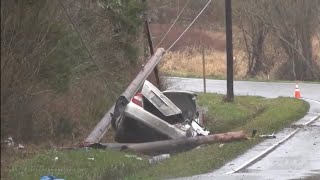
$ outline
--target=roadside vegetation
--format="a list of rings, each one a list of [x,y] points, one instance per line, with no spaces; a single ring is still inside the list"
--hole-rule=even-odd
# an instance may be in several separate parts
[[[46,175],[50,174],[70,180],[75,179],[79,180],[84,179],[160,179],[194,175],[211,171],[221,166],[230,160],[243,153],[249,148],[263,140],[259,138],[255,138],[250,140],[228,143],[221,147],[217,144],[208,145],[188,151],[177,154],[173,154],[171,158],[154,165],[149,165],[147,156],[140,155],[128,157],[125,155],[134,155],[127,152],[122,152],[95,150],[79,150],[51,151],[39,153],[19,160],[13,165],[10,171],[10,176],[14,179],[33,179],[38,178],[42,175]],[[222,95],[212,94],[203,94],[199,96],[199,102],[201,106],[208,107],[205,124],[211,132],[216,133],[239,130],[244,130],[249,136],[254,128],[261,134],[276,132],[289,125],[296,120],[304,116],[308,109],[308,104],[304,101],[291,98],[266,99],[261,97],[246,97],[242,96],[236,97],[234,103],[222,102]],[[142,160],[135,159],[140,156]],[[58,156],[58,160],[54,159]]]
[[[93,1],[60,0],[55,1],[47,0],[37,0],[27,1],[23,0],[1,1],[1,179],[6,177],[6,169],[16,158],[13,153],[3,149],[4,141],[12,136],[16,146],[20,143],[27,147],[32,147],[36,149],[46,149],[58,146],[71,145],[82,141],[113,103],[119,94],[123,91],[134,76],[135,72],[140,69],[140,65],[144,59],[143,40],[139,31],[143,32],[142,20],[139,15],[145,8],[142,3],[134,0],[126,1],[111,0]],[[28,152],[25,156],[34,152]]]
[[[301,0],[303,1],[286,1],[276,0],[272,2],[265,0],[258,1],[252,0],[246,1],[236,1],[232,3],[233,15],[233,49],[235,60],[235,74],[236,78],[241,78],[283,80],[316,81],[320,81],[320,51],[319,12],[319,1]],[[171,50],[170,57],[164,59],[162,70],[169,75],[192,77],[202,76],[202,53],[204,48],[207,70],[207,76],[215,78],[225,78],[225,66],[226,62],[225,53],[224,4],[223,0],[215,0],[208,8],[197,22]],[[158,2],[152,2],[153,6],[149,9],[153,12],[166,9],[171,19],[166,16],[159,16],[154,23],[151,29],[155,37],[155,44],[157,44],[170,26],[170,22],[174,20],[177,6],[179,11],[179,1],[169,2],[165,1]],[[183,12],[182,16],[167,36],[167,39],[161,43],[161,47],[169,47],[173,40],[183,31],[185,26],[199,11],[200,7],[207,2],[200,0],[196,5],[191,2],[187,5],[187,9],[188,13]]]
[[[171,76],[194,77],[203,77],[203,59],[202,61],[203,56],[201,50],[194,48],[187,48],[189,49],[179,52],[169,52],[165,55],[161,64],[161,69],[166,75]],[[204,53],[205,53],[205,58],[206,76],[217,79],[225,79],[226,69],[226,53],[223,51],[219,51],[212,49],[206,49]],[[240,60],[235,60],[235,64],[234,69],[235,78],[241,78],[245,76],[246,72],[245,70],[246,68],[245,64]],[[236,52],[237,56],[243,58],[244,54],[243,52]],[[179,64],[179,66],[176,65]]]
[[[192,36],[188,38],[190,39],[198,37],[190,35],[198,33],[201,36],[207,36],[205,44],[204,51],[202,47],[195,44],[190,47],[185,47],[181,45],[180,49],[176,51],[166,53],[166,54],[160,64],[161,70],[166,76],[187,77],[191,77],[196,78],[203,77],[203,56],[205,60],[206,77],[212,79],[226,79],[226,56],[225,49],[221,48],[226,43],[221,39],[225,38],[219,33],[213,33],[206,31],[197,31],[194,29],[190,29],[194,33],[186,34]],[[285,58],[284,53],[280,52],[274,52],[272,65],[264,65],[262,70],[259,70],[256,75],[249,75],[253,70],[249,71],[248,52],[243,46],[243,38],[239,29],[235,28],[234,53],[234,79],[239,80],[269,81],[288,81],[293,79],[285,78],[285,76],[287,71],[281,69]],[[315,66],[320,66],[320,42],[317,36],[312,37],[312,47]],[[320,80],[316,78],[306,79],[303,81],[315,82]],[[281,51],[280,47],[277,51]]]

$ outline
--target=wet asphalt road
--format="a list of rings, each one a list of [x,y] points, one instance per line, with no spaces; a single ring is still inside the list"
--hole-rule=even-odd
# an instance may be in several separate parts
[[[242,179],[246,180],[265,179],[315,179],[320,180],[320,90],[320,84],[299,83],[301,94],[310,105],[309,111],[305,117],[294,123],[295,127],[286,128],[282,131],[277,133],[275,139],[268,139],[249,150],[244,154],[229,162],[219,169],[209,173],[190,177],[180,178],[178,179],[219,179],[234,180]],[[275,98],[279,96],[293,97],[294,93],[295,83],[275,83],[263,82],[235,81],[234,86],[235,95],[250,95],[261,96],[269,98]],[[168,89],[195,91],[193,92],[203,92],[203,79],[175,78],[168,78],[174,86],[172,86]],[[220,80],[207,80],[207,92],[211,92],[225,94],[226,90],[226,81]],[[278,142],[285,139],[283,143]],[[268,149],[274,146],[269,152]]]
[[[242,95],[261,96],[269,98],[275,98],[279,96],[294,97],[295,83],[289,83],[267,82],[263,82],[241,81],[234,81],[234,91],[235,95]],[[203,92],[203,79],[189,78],[184,78],[168,77],[169,85],[171,84],[170,89],[194,91],[195,92]],[[320,101],[320,83],[299,83],[299,87],[301,92],[302,97],[316,100]],[[223,94],[226,94],[226,80],[208,80],[208,78],[206,82],[207,86],[207,92]]]

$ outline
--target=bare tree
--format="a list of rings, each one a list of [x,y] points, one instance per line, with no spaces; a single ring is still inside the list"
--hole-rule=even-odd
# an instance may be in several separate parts
[[[41,67],[45,61],[55,50],[55,45],[49,46],[48,35],[52,24],[45,17],[41,17],[45,12],[51,15],[55,14],[55,8],[48,8],[53,4],[46,1],[40,1],[36,3],[29,2],[21,1],[1,1],[1,135],[9,133],[17,137],[26,139],[31,137],[32,133],[26,133],[32,131],[33,127],[33,121],[32,121],[34,110],[38,107],[30,105],[33,98],[32,93],[36,90],[39,83],[38,79]]]
[[[123,89],[138,65],[134,64],[138,58],[132,58],[141,54],[132,46],[128,46],[128,42],[137,47],[139,43],[137,39],[140,27],[136,27],[136,23],[128,20],[140,20],[140,9],[133,4],[134,13],[124,5],[120,7],[113,6],[108,9],[108,3],[99,5],[98,1],[74,0],[62,1],[65,8],[58,1],[44,0],[35,0],[31,1],[19,0],[11,1],[1,0],[1,138],[10,135],[17,140],[42,142],[46,140],[58,140],[71,138],[71,134],[80,139],[80,135],[88,130],[82,127],[94,125],[96,119],[100,118],[113,100],[113,90]],[[88,56],[88,51],[85,49],[90,49],[99,67],[103,69],[102,74],[97,71],[97,67]],[[112,85],[108,90],[101,78],[101,74],[105,76]],[[76,27],[80,34],[88,48],[84,48],[80,37],[75,30]],[[119,12],[117,15],[112,10]],[[128,55],[133,63],[128,60]],[[75,28],[70,24],[75,24]],[[111,2],[119,2],[115,0]]]
[[[265,47],[266,39],[269,33],[269,28],[260,17],[264,15],[266,6],[268,2],[264,1],[255,1],[249,0],[251,1],[244,1],[237,6],[236,12],[237,24],[241,30],[245,48],[247,55],[248,64],[247,65],[247,75],[251,77],[255,77],[257,75],[262,71],[268,73],[272,67],[273,63],[271,63],[270,59],[266,57],[265,51]]]
[[[278,64],[281,64],[278,70],[278,75],[280,79],[295,80],[315,80],[320,78],[319,68],[315,60],[312,44],[312,39],[316,36],[319,25],[318,21],[320,1],[296,0],[292,0],[284,1],[280,0],[268,1],[253,1],[249,0],[238,3],[237,11],[238,23],[243,35],[244,43],[248,59],[248,68],[247,75],[253,77],[257,75],[261,72],[265,74],[270,72],[276,63],[275,60],[278,51],[282,51],[287,56],[285,61],[278,59]],[[270,51],[270,46],[273,51]]]
[[[271,4],[272,8],[270,8],[269,15],[270,13],[269,19],[265,18],[265,19],[272,28],[273,34],[278,38],[281,43],[282,47],[287,55],[289,59],[281,66],[279,71],[285,71],[285,78],[292,80],[319,80],[320,78],[319,68],[315,62],[313,57],[312,44],[312,38],[315,33],[314,29],[315,27],[314,22],[317,17],[314,12],[314,8],[319,8],[319,1],[295,0],[286,1],[276,0]]]

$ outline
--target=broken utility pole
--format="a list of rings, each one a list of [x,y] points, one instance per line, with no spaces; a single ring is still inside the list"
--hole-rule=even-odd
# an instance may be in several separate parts
[[[233,102],[234,98],[233,81],[233,53],[232,34],[232,13],[231,0],[225,0],[225,17],[226,25],[225,23],[226,31],[226,43],[227,61],[227,95],[226,100],[229,102]]]
[[[154,55],[150,57],[150,58],[144,66],[136,77],[127,88],[123,94],[118,98],[116,102],[109,110],[96,126],[86,139],[84,143],[84,145],[96,143],[100,142],[101,139],[108,129],[110,125],[112,120],[118,118],[123,112],[126,106],[130,101],[131,99],[143,84],[146,79],[150,74],[156,65],[159,63],[165,52],[166,51],[162,48],[158,48]]]
[[[143,143],[105,143],[95,144],[91,146],[95,147],[118,150],[127,150],[125,149],[131,150],[137,153],[150,154],[154,154],[175,151],[183,150],[196,147],[197,146],[205,144],[219,143],[246,140],[247,138],[246,134],[242,131],[235,132],[230,132],[219,134],[215,134],[204,136],[198,136],[186,138],[181,138],[169,140],[149,142]]]

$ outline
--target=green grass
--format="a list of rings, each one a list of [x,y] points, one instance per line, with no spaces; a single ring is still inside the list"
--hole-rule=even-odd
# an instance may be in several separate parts
[[[147,159],[139,160],[126,157],[124,152],[102,151],[97,150],[83,151],[67,151],[63,152],[51,151],[45,154],[37,155],[29,159],[20,161],[14,164],[13,169],[9,172],[14,179],[36,179],[42,175],[51,174],[68,179],[161,179],[188,176],[208,172],[220,167],[228,161],[243,153],[249,148],[263,140],[259,138],[250,140],[228,143],[219,149],[219,144],[208,145],[201,148],[173,155],[168,159],[156,165],[149,165]],[[249,135],[253,129],[257,129],[260,134],[276,132],[289,125],[294,121],[304,116],[308,109],[308,104],[303,101],[291,98],[266,99],[259,97],[236,97],[234,103],[222,102],[222,95],[212,94],[203,94],[199,96],[199,104],[208,107],[206,126],[209,130],[216,133],[229,131],[244,130]],[[89,157],[95,157],[94,161],[88,160]],[[55,162],[52,160],[57,156],[59,160]]]
[[[244,130],[249,134],[253,129],[257,129],[259,134],[270,133],[278,131],[287,126],[292,122],[304,116],[308,109],[309,105],[305,102],[291,98],[266,99],[259,97],[236,97],[234,103],[227,103],[222,101],[222,95],[207,94],[205,95],[200,95],[200,105],[208,107],[208,112],[209,120],[207,120],[207,127],[214,132],[218,132],[238,130]],[[133,179],[159,179],[193,175],[208,172],[220,167],[228,161],[243,153],[248,149],[262,140],[263,139],[254,139],[252,140],[228,143],[224,145],[223,148],[219,148],[219,144],[215,144],[207,146],[204,148],[196,149],[183,153],[179,154],[156,166],[147,169],[133,176]]]
[[[50,151],[46,153],[37,155],[30,159],[26,160],[18,161],[12,169],[10,173],[12,179],[38,179],[44,175],[52,175],[69,180],[86,180],[93,179],[97,180],[112,179],[120,179],[121,177],[134,172],[143,167],[147,167],[147,161],[143,160],[138,160],[131,157],[126,157],[124,153],[112,151],[94,150],[63,151]],[[88,159],[89,158],[94,158],[94,160]],[[58,160],[54,159],[58,156]]]
[[[213,94],[207,94],[199,96],[199,105],[201,106],[208,107],[206,126],[211,132],[218,133],[228,131],[236,127],[244,125],[248,121],[264,112],[267,107],[266,101],[261,97],[250,97],[252,96],[244,97],[236,97],[234,103],[226,103],[222,102],[222,96]]]

